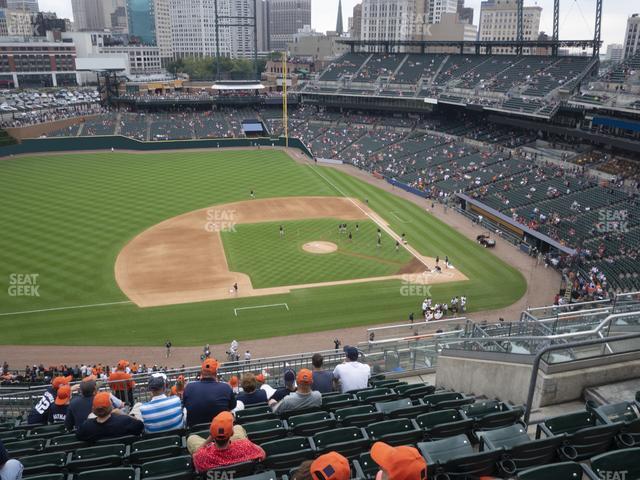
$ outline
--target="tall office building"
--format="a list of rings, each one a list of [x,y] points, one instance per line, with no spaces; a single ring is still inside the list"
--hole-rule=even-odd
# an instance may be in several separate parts
[[[625,34],[624,47],[624,57],[629,58],[640,52],[640,14],[636,13],[628,18]]]
[[[605,60],[617,63],[621,62],[624,58],[624,46],[621,44],[608,44],[605,56]]]
[[[311,0],[269,0],[269,13],[270,45],[272,50],[286,50],[287,44],[294,41],[295,34],[306,25],[311,25]]]
[[[351,38],[356,39],[360,39],[362,30],[362,3],[359,3],[354,6],[353,11],[353,16],[351,22],[350,34]]]
[[[257,11],[256,18],[257,22],[258,48],[258,52],[268,52],[271,50],[270,45],[269,13],[269,2],[266,0],[256,0],[256,5]]]
[[[103,2],[100,0],[72,0],[72,8],[74,20],[74,26],[76,31],[97,31],[104,30],[106,27],[104,19],[103,6]]]
[[[6,0],[6,7],[11,10],[15,10],[24,11],[31,13],[35,13],[39,12],[38,0]]]
[[[424,23],[425,13],[421,3],[414,0],[362,0],[361,40],[410,40],[415,34],[417,30],[421,30]]]
[[[427,11],[428,10],[427,23],[432,24],[440,23],[442,18],[443,14],[453,13],[457,13],[458,4],[457,0],[429,0]]]
[[[482,41],[513,41],[517,40],[517,0],[486,0],[481,3],[481,7],[478,38]],[[523,14],[523,36],[524,40],[537,40],[539,35],[540,21],[542,8],[537,6],[525,6]],[[513,54],[514,50],[513,47],[493,48],[493,53]],[[523,53],[530,53],[527,48]]]
[[[462,23],[473,24],[474,16],[474,9],[469,7],[465,7],[465,0],[458,0],[457,7],[457,11],[458,17]]]
[[[126,0],[101,0],[102,4],[103,21],[106,28],[116,33],[128,33],[127,9]]]

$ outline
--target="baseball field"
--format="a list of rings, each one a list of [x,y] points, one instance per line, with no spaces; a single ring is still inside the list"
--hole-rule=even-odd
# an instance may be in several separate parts
[[[470,311],[491,310],[511,305],[525,293],[526,281],[518,271],[415,205],[334,169],[297,162],[280,150],[236,150],[204,152],[188,151],[146,154],[100,153],[11,158],[0,161],[0,330],[0,345],[162,345],[169,337],[175,346],[224,343],[234,338],[245,340],[405,320],[410,312],[418,312],[425,291],[437,302],[466,294]],[[437,274],[424,272],[447,255],[454,267]],[[417,288],[406,289],[407,275],[421,276]]]

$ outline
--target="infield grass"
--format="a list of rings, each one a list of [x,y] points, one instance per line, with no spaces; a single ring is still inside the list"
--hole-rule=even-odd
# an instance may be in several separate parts
[[[333,169],[297,164],[282,152],[269,150],[193,152],[187,151],[146,154],[101,153],[27,157],[0,160],[0,317],[0,344],[98,345],[163,345],[167,337],[177,346],[224,343],[234,338],[241,340],[405,320],[409,312],[418,310],[422,298],[402,296],[399,280],[297,290],[288,294],[142,309],[130,304],[6,315],[10,313],[127,301],[114,280],[114,263],[119,252],[128,241],[142,231],[170,217],[209,206],[248,199],[251,188],[259,198],[308,195],[323,196],[344,194],[369,201],[369,206],[389,222],[395,232],[406,232],[410,243],[425,256],[448,256],[470,281],[431,286],[435,301],[445,301],[456,295],[467,294],[469,312],[507,307],[523,295],[527,285],[521,273],[413,204]],[[11,296],[11,284],[18,274],[36,274],[38,296]],[[272,309],[248,310],[235,319],[234,308],[286,302],[291,310]]]

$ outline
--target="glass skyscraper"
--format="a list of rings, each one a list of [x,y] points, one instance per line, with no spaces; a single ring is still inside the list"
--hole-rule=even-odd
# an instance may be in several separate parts
[[[145,45],[157,45],[154,5],[154,0],[127,0],[127,11],[129,31],[130,37],[137,37]]]

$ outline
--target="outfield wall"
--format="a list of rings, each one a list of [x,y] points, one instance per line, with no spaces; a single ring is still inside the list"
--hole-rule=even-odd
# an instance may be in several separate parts
[[[21,143],[0,148],[0,156],[7,156],[23,154],[32,154],[56,152],[90,151],[95,150],[112,150],[155,151],[182,149],[212,149],[236,147],[258,147],[262,146],[275,147],[285,147],[285,141],[284,137],[276,138],[257,138],[253,139],[243,138],[210,139],[196,140],[183,140],[152,142],[143,142],[123,136],[94,136],[92,137],[72,137],[25,139]],[[308,157],[313,158],[312,153],[301,140],[294,138],[289,138],[289,147],[298,149]]]

